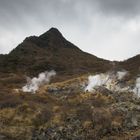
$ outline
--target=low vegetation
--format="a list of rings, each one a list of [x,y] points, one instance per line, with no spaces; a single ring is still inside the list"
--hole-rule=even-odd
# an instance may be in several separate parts
[[[119,140],[117,139],[123,140],[128,139],[132,140],[139,136],[140,130],[140,118],[139,114],[140,108],[140,102],[138,98],[134,97],[132,93],[112,93],[104,94],[103,90],[93,93],[89,92],[85,92],[80,88],[79,90],[79,85],[85,84],[87,80],[86,76],[81,76],[83,77],[76,78],[66,81],[49,85],[46,85],[40,88],[39,92],[35,94],[16,92],[13,89],[5,90],[4,89],[0,91],[0,126],[1,124],[0,132],[0,136],[4,140],[34,140],[38,139],[39,140],[48,139],[52,140],[59,139],[63,140],[70,139],[83,139],[81,140],[89,139],[106,140],[110,139]],[[55,86],[55,92],[49,89],[54,89]],[[12,87],[16,88],[16,84]],[[69,89],[73,89],[70,93]]]

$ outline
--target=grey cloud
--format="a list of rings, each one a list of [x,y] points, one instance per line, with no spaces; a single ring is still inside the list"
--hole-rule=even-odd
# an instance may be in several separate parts
[[[139,39],[139,34],[137,34],[140,30],[140,25],[139,27],[140,19],[140,0],[0,0],[0,53],[5,53],[9,52],[12,48],[16,47],[26,36],[34,35],[38,35],[44,32],[53,26],[57,27],[63,33],[66,38],[74,43],[84,50],[84,51],[91,52],[95,55],[109,59],[122,59],[130,56],[133,49],[134,48],[133,54],[139,53],[140,50],[138,44],[140,44]],[[132,33],[131,29],[132,30],[136,30],[136,33]],[[128,29],[123,29],[126,25]],[[119,47],[118,54],[116,53]],[[132,23],[128,24],[130,20]],[[113,53],[107,53],[111,51]]]
[[[9,26],[9,22],[14,24],[12,24],[13,27],[18,26],[22,27],[21,26],[32,22],[32,21],[36,22],[40,22],[44,24],[55,22],[53,23],[57,22],[64,23],[62,22],[80,23],[87,24],[87,22],[91,19],[89,18],[94,18],[94,16],[95,12],[100,13],[101,13],[105,16],[113,16],[115,15],[123,17],[129,17],[133,18],[133,16],[139,16],[140,12],[140,1],[138,0],[11,0],[0,0],[0,11],[1,23],[4,27]],[[89,17],[87,15],[88,13]]]
[[[5,1],[0,1],[0,15],[2,18],[0,19],[4,22],[2,23],[6,23],[6,21],[10,21],[18,24],[20,22],[28,22],[28,19],[30,23],[30,18],[42,22],[48,22],[51,20],[56,20],[54,19],[63,20],[67,20],[76,19],[77,17],[77,15],[75,11],[74,4],[72,1],[66,2],[59,0],[39,0],[12,0],[10,3],[10,0],[3,0]]]
[[[139,15],[140,13],[140,1],[138,0],[11,0],[1,0],[0,3],[0,16],[3,16],[2,20],[8,19],[11,20],[15,19],[16,20],[20,19],[18,20],[24,19],[24,16],[31,16],[39,20],[43,19],[44,18],[53,18],[53,16],[58,16],[58,18],[60,18],[70,20],[74,19],[79,18],[79,14],[83,14],[86,12],[87,8],[91,9],[94,13],[94,9],[97,9],[103,13],[108,15],[115,14],[121,16],[132,16]],[[78,9],[81,9],[80,13]]]
[[[95,1],[97,5],[95,6],[99,6],[97,7],[101,9],[100,10],[105,14],[112,15],[116,14],[115,15],[127,17],[131,17],[136,16],[140,14],[140,1],[138,0],[94,0],[93,3],[93,5]]]

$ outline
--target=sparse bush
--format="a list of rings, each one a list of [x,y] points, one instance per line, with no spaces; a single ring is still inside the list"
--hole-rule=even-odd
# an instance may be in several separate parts
[[[93,118],[93,122],[95,131],[97,135],[98,136],[102,136],[110,132],[111,128],[112,117],[109,111],[110,110],[106,110],[102,108],[95,108],[93,111],[93,115],[92,113]]]
[[[18,105],[17,112],[17,113],[21,114],[22,112],[24,114],[29,113],[30,109],[30,106],[26,103],[23,104],[19,106]]]
[[[106,106],[112,103],[113,100],[114,99],[109,96],[106,96],[102,94],[98,93],[94,96],[93,96],[92,100],[91,98],[92,104],[93,106],[97,107],[101,107]]]
[[[0,106],[1,110],[3,108],[13,108],[23,103],[22,102],[22,101],[19,97],[12,94],[6,93],[8,92],[2,92],[4,93],[0,93]]]
[[[45,109],[41,111],[39,111],[39,114],[38,112],[36,116],[33,120],[33,124],[38,127],[39,126],[48,122],[51,118],[52,114],[49,110]]]

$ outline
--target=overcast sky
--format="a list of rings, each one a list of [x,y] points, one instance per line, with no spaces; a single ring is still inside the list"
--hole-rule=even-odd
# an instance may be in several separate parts
[[[123,60],[133,56],[140,53],[140,0],[0,0],[0,53],[7,53],[17,46],[17,45],[23,41],[25,37],[33,35],[39,35],[50,29],[48,28],[54,27],[58,28],[63,35],[70,41],[76,45],[80,48],[85,51],[93,54],[99,57],[112,60]]]

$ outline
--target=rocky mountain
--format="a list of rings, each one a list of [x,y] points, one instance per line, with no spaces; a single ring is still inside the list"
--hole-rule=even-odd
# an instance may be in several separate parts
[[[56,71],[58,75],[70,75],[70,76],[79,74],[78,75],[91,72],[104,72],[110,69],[111,65],[109,61],[101,59],[95,56],[82,51],[78,47],[66,40],[60,32],[55,28],[51,28],[50,30],[43,34],[39,36],[34,36],[28,37],[20,44],[6,56],[1,56],[0,59],[0,72],[17,73],[23,73],[29,75],[35,75],[41,72],[48,70],[52,70],[52,69]]]
[[[32,36],[27,38],[7,55],[0,55],[0,134],[0,140],[140,140],[140,78],[137,77],[140,73],[140,55],[138,55],[122,62],[113,62],[102,59],[82,51],[78,47],[66,40],[60,32],[56,28],[52,28],[48,31],[40,36]],[[51,83],[47,82],[50,77],[50,72],[54,74],[56,70],[57,74]],[[23,87],[29,89],[35,88],[34,92],[31,90],[23,90]],[[46,70],[55,70],[53,71],[46,72]],[[45,73],[38,74],[43,71]],[[108,71],[108,73],[102,73]]]

